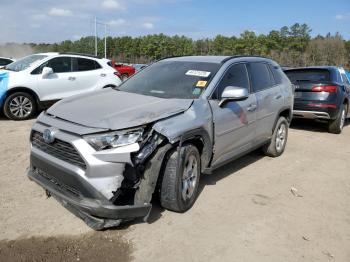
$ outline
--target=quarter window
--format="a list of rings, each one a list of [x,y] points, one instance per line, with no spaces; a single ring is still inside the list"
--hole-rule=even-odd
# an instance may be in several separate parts
[[[228,86],[242,87],[248,89],[249,91],[249,81],[248,76],[247,69],[245,64],[236,64],[232,66],[231,66],[225,74],[218,86],[215,93],[214,93],[212,98],[215,99],[221,98],[221,95],[224,89]]]
[[[343,83],[349,85],[349,83],[348,79],[346,75],[342,73]]]
[[[270,71],[267,64],[263,63],[250,63],[250,67],[252,82],[253,90],[256,92],[266,89],[273,86],[275,84]]]
[[[275,84],[281,84],[282,82],[282,76],[283,72],[281,68],[278,66],[276,66],[269,64],[270,69],[272,73],[274,80],[275,80]]]

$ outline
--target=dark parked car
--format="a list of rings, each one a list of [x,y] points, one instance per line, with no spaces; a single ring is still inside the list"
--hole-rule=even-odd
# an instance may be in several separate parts
[[[329,132],[337,134],[341,133],[347,117],[349,117],[349,96],[350,84],[344,69],[340,67],[330,66],[325,66],[321,67],[315,67],[297,68],[286,70],[284,71],[294,85],[296,86],[295,91],[293,118],[306,118],[311,119],[324,120],[328,122]]]

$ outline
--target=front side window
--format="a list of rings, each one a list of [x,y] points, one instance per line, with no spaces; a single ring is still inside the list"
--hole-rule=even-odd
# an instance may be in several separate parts
[[[197,62],[183,61],[168,61],[164,60],[153,64],[147,67],[119,86],[118,90],[133,93],[164,98],[194,99],[199,97],[208,85],[221,66],[219,63]]]
[[[76,58],[76,65],[74,69],[74,71],[88,71],[98,69],[102,67],[94,60],[83,58]]]
[[[48,67],[52,68],[53,72],[56,73],[63,73],[72,72],[72,58],[70,57],[56,57],[44,63],[37,68],[31,73],[34,74],[41,74],[44,67]]]
[[[25,57],[10,64],[5,67],[6,70],[15,71],[17,72],[22,71],[30,67],[30,66],[38,61],[42,60],[48,56],[46,55],[32,55]]]
[[[245,88],[249,90],[249,81],[247,69],[245,64],[236,64],[232,66],[231,66],[225,74],[219,84],[215,92],[211,98],[216,99],[221,98],[221,95],[224,89],[228,86],[241,87]]]
[[[251,63],[249,64],[252,81],[252,84],[254,92],[258,92],[262,90],[266,89],[275,85],[274,80],[273,78],[272,80],[272,76],[267,64],[259,62],[254,62],[256,63]]]

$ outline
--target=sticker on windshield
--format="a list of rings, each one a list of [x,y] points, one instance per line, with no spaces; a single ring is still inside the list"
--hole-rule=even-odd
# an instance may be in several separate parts
[[[204,71],[192,70],[188,70],[186,73],[186,75],[191,76],[206,77],[208,77],[209,76],[211,72]]]
[[[207,83],[207,81],[201,81],[201,80],[197,82],[196,87],[205,87]]]

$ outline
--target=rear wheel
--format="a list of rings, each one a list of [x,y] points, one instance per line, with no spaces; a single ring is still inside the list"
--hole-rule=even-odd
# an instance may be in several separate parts
[[[192,145],[184,145],[180,150],[180,163],[178,164],[179,151],[173,150],[167,160],[161,185],[160,198],[161,205],[166,209],[178,212],[184,212],[191,208],[196,200],[200,175],[200,155],[196,147]]]
[[[36,110],[36,104],[35,100],[30,94],[23,92],[16,92],[7,97],[4,104],[4,113],[9,119],[16,120],[25,120],[30,118],[35,114]]]
[[[273,157],[277,157],[281,155],[284,152],[287,141],[288,135],[288,126],[289,126],[288,122],[285,117],[281,116],[278,120],[270,142],[270,143],[266,145],[262,148],[264,153],[268,156]]]
[[[343,104],[340,109],[340,113],[337,119],[329,121],[328,129],[330,133],[339,134],[341,133],[343,128],[345,124],[346,117],[348,108],[346,104]]]

